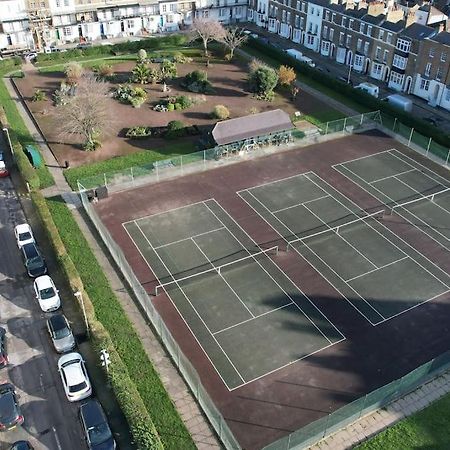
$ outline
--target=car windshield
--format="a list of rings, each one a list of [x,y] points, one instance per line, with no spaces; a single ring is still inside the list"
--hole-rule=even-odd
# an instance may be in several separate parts
[[[100,444],[106,441],[112,437],[111,432],[107,423],[103,423],[93,427],[92,427],[88,429],[89,437],[91,444],[96,445]]]
[[[8,424],[14,421],[17,416],[17,412],[15,404],[14,397],[12,392],[8,392],[0,396],[0,423],[4,424]]]
[[[39,291],[39,294],[41,298],[43,300],[51,298],[55,296],[55,292],[52,286]]]
[[[63,328],[54,330],[54,338],[57,339],[61,339],[66,337],[70,335],[70,329],[66,327]]]
[[[83,382],[76,385],[69,386],[69,392],[73,393],[78,392],[86,388],[87,386],[86,382]]]
[[[30,232],[23,232],[25,233],[20,233],[19,236],[19,240],[22,241],[28,240],[32,237]]]
[[[37,256],[32,258],[27,261],[27,267],[31,269],[40,268],[42,265],[42,260],[40,256]]]

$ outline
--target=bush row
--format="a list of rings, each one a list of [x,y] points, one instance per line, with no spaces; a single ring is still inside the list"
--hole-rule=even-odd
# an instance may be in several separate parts
[[[323,72],[314,69],[290,56],[282,50],[266,44],[257,39],[249,38],[247,45],[255,49],[276,60],[281,64],[288,64],[294,68],[298,73],[340,93],[371,111],[379,110],[388,116],[395,117],[404,124],[431,138],[437,142],[445,146],[450,147],[450,135],[422,120],[413,116],[412,114],[402,111],[389,104],[352,87]]]
[[[68,254],[59,232],[72,218],[69,211],[61,198],[46,201],[40,193],[36,192],[31,194],[34,205],[43,224],[62,271],[72,290],[82,292],[86,314],[90,329],[91,342],[97,352],[106,348],[110,355],[111,363],[108,374],[110,380],[117,399],[130,427],[133,436],[139,449],[163,449],[163,446],[152,420],[135,385],[130,378],[127,368],[115,348],[110,336],[102,324],[97,320],[94,307],[88,293],[84,290],[81,278],[71,258]],[[58,219],[58,228],[55,224],[52,214]]]
[[[94,345],[109,350],[111,357],[109,376],[117,397],[127,419],[139,449],[158,449],[175,450],[184,449],[189,450],[195,448],[193,441],[146,353],[140,339],[126,315],[95,256],[72,215],[62,199],[58,197],[46,201],[53,220],[49,227],[49,235],[59,234],[57,248],[64,247],[69,262],[60,260],[68,269],[66,273],[72,277],[71,281],[76,289],[84,286],[83,299],[88,306],[87,313]]]
[[[110,56],[127,53],[136,53],[139,49],[152,50],[162,49],[166,47],[176,47],[184,45],[187,41],[186,36],[179,34],[175,34],[161,37],[151,37],[139,40],[140,41],[129,41],[112,45],[96,45],[83,49],[72,49],[65,52],[46,53],[38,54],[36,62],[41,63],[49,61],[60,62],[72,60],[79,57],[90,56],[94,57],[99,56]]]

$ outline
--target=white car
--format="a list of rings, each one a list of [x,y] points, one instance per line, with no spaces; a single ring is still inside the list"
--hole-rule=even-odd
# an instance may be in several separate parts
[[[58,368],[61,378],[67,399],[71,402],[82,400],[89,397],[92,393],[92,388],[82,356],[79,353],[73,352],[60,357],[58,361]]]
[[[35,243],[35,241],[31,227],[26,223],[25,223],[17,225],[14,229],[14,231],[17,243],[19,250],[24,245],[30,243]]]
[[[60,308],[61,304],[59,294],[57,290],[51,277],[47,275],[43,275],[36,278],[33,285],[34,286],[35,294],[40,306],[41,310],[45,312],[50,312],[55,311]]]

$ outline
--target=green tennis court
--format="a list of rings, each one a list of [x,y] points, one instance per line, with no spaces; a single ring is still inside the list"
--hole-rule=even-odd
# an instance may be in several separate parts
[[[215,200],[208,200],[122,224],[159,282],[154,295],[167,294],[227,387],[231,390],[308,356],[340,341],[344,338],[332,323],[315,307],[313,302],[280,270],[276,263],[278,248],[261,249]]]

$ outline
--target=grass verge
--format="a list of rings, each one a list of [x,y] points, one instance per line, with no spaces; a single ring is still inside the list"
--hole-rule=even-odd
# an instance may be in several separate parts
[[[441,399],[432,404],[423,410],[409,417],[384,431],[372,439],[355,448],[358,450],[414,450],[420,449],[435,450],[448,450],[449,443],[450,416],[448,413],[450,409],[450,395],[446,395]]]
[[[147,355],[138,336],[123,310],[109,283],[93,253],[71,213],[61,198],[54,198],[47,201],[50,212],[68,255],[78,272],[79,276],[92,303],[95,316],[108,333],[118,356],[125,366],[128,374],[136,388],[155,426],[165,450],[196,449],[192,439]],[[126,391],[121,394],[126,396]],[[110,373],[113,369],[113,362]]]
[[[67,181],[73,190],[77,190],[77,180],[80,179],[101,176],[105,173],[128,169],[132,167],[145,165],[160,160],[194,152],[196,150],[193,142],[180,142],[167,145],[163,149],[148,150],[140,151],[129,155],[116,157],[108,160],[64,170],[64,174]]]

